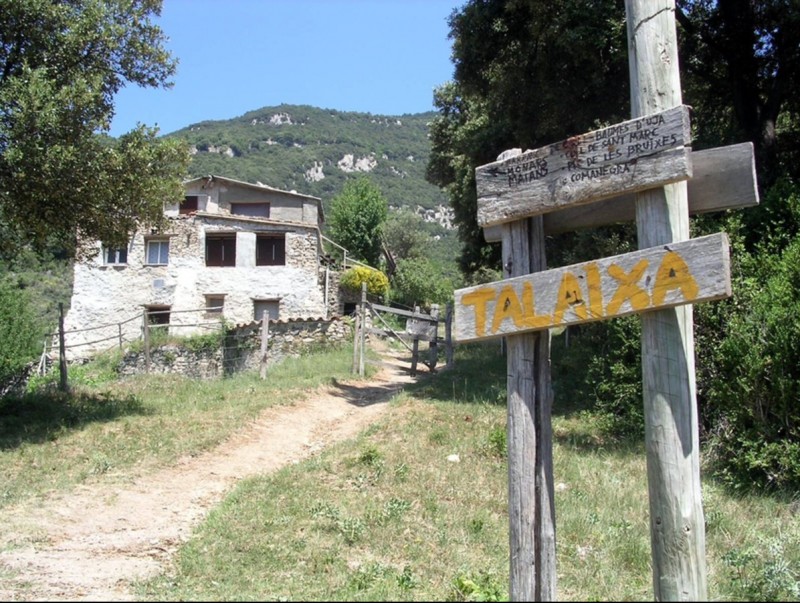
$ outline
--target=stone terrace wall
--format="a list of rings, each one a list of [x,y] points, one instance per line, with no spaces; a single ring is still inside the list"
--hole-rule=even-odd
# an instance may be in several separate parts
[[[173,373],[201,379],[216,378],[248,370],[259,370],[261,350],[261,323],[256,322],[237,327],[227,335],[222,349],[195,351],[171,344],[150,350],[150,373]],[[303,319],[269,321],[268,367],[279,363],[288,357],[297,357],[311,350],[342,345],[351,338],[353,329],[352,320],[346,317],[337,317],[329,320]],[[146,372],[145,352],[127,353],[120,364],[119,371],[121,375],[142,374]]]

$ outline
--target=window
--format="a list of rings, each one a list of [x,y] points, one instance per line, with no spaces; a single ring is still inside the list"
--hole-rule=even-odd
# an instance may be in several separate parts
[[[223,312],[224,302],[225,295],[219,294],[209,294],[205,296],[205,305],[207,314],[220,314]]]
[[[264,314],[267,314],[269,320],[278,320],[279,316],[279,308],[280,300],[276,299],[272,299],[270,300],[254,300],[254,319],[259,321],[263,319]]]
[[[213,233],[211,234],[206,234],[206,266],[235,266],[236,262],[236,233]]]
[[[285,265],[285,234],[274,235],[258,234],[256,238],[256,266],[263,266]]]
[[[269,203],[231,203],[231,214],[255,217],[270,218],[270,207]]]
[[[169,256],[169,240],[148,240],[146,243],[146,264],[151,265],[167,265]]]
[[[103,246],[103,253],[104,263],[108,265],[123,265],[127,264],[127,247],[115,248],[107,247]]]
[[[147,305],[146,307],[149,325],[169,325],[170,321],[170,310],[171,306],[167,305]]]
[[[186,195],[180,205],[179,210],[179,215],[189,214],[198,211],[198,207],[199,195]]]

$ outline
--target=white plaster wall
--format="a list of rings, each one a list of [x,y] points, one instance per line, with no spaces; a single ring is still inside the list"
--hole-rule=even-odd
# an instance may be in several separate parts
[[[97,257],[93,261],[75,264],[72,302],[65,319],[65,330],[93,329],[89,331],[67,333],[68,357],[81,357],[117,345],[120,330],[127,341],[141,338],[143,308],[148,305],[171,305],[170,322],[176,325],[215,321],[218,317],[201,312],[183,313],[179,311],[204,309],[208,294],[225,295],[223,314],[226,320],[239,324],[254,321],[253,299],[280,299],[280,319],[327,317],[323,288],[320,284],[316,229],[286,233],[286,266],[255,266],[255,230],[268,232],[267,226],[245,221],[226,221],[216,225],[200,218],[185,218],[170,220],[169,229],[160,236],[170,235],[169,265],[149,266],[145,264],[145,233],[136,233],[128,250],[128,264],[124,266],[104,266],[99,244]],[[237,237],[237,267],[205,267],[205,230],[229,230],[235,226]],[[182,335],[209,331],[189,326],[172,328],[174,334]]]

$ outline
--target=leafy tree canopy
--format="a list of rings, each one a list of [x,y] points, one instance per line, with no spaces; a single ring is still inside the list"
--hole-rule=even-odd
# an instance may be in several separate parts
[[[487,246],[476,223],[474,168],[495,160],[500,151],[516,147],[531,149],[630,117],[629,84],[625,11],[623,0],[557,0],[471,0],[450,16],[455,80],[440,87],[434,94],[438,115],[431,124],[432,153],[426,177],[449,192],[464,249],[461,268],[470,273],[483,264],[497,265],[497,246]],[[684,102],[694,107],[693,124],[696,148],[751,141],[756,148],[760,184],[767,187],[785,173],[797,179],[800,162],[800,97],[795,92],[800,86],[800,4],[783,0],[676,0],[676,11]],[[760,210],[750,212],[751,246],[765,230]]]
[[[381,257],[381,236],[388,213],[388,203],[381,190],[364,175],[346,182],[340,194],[332,200],[329,222],[331,238],[371,266],[378,267]]]
[[[0,231],[4,256],[28,244],[38,248],[53,245],[79,251],[85,250],[80,244],[99,239],[115,245],[124,242],[137,223],[154,224],[162,218],[163,201],[182,196],[181,177],[185,174],[189,157],[182,142],[156,140],[156,130],[141,126],[115,141],[104,135],[109,130],[115,92],[128,83],[144,86],[169,86],[177,64],[164,48],[165,35],[150,19],[160,14],[161,0],[0,0]]]

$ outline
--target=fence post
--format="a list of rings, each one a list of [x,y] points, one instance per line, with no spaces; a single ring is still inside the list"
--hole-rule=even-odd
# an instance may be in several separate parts
[[[364,364],[365,362],[365,345],[366,323],[367,286],[366,282],[362,282],[361,309],[360,307],[361,320],[359,354],[359,376],[364,376],[365,370]]]
[[[416,333],[413,338],[412,351],[411,376],[416,376],[417,366],[419,354],[419,339]],[[419,306],[415,305],[414,308],[414,315],[416,316],[420,312]]]
[[[144,308],[143,313],[143,336],[145,359],[145,364],[146,372],[149,373],[150,369],[150,338],[149,327],[148,312],[147,308]]]
[[[453,366],[454,360],[454,354],[452,336],[452,326],[453,306],[452,302],[448,302],[446,307],[445,322],[445,335],[446,357],[446,365],[449,369]]]
[[[262,316],[261,343],[260,370],[260,376],[262,380],[266,378],[267,374],[268,354],[269,320],[269,314],[266,310]]]
[[[68,382],[67,365],[65,349],[64,315],[63,308],[63,303],[59,302],[59,375],[60,373],[59,387],[60,391],[64,392],[68,391]]]
[[[356,374],[358,369],[358,348],[360,337],[359,331],[359,327],[360,319],[359,312],[356,312],[354,318],[353,345],[353,360],[351,369],[351,373]]]
[[[438,361],[438,344],[439,308],[438,304],[432,304],[430,313],[431,317],[437,321],[434,323],[434,337],[429,343],[428,365],[431,372],[433,371]]]
[[[119,347],[122,351],[123,343],[122,328],[122,324],[118,322],[118,337]]]

